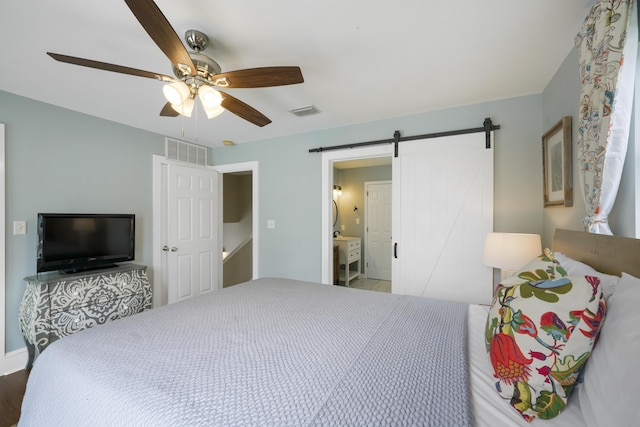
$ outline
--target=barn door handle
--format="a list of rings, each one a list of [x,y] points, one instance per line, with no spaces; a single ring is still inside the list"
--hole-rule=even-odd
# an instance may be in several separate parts
[[[398,259],[396,258],[398,258],[397,253],[397,243],[394,243],[394,258]]]

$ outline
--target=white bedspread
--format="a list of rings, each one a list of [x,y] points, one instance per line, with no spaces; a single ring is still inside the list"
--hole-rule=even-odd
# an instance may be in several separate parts
[[[296,425],[471,425],[471,413],[464,408],[469,399],[466,343],[466,305],[443,303],[421,298],[385,294],[279,279],[263,279],[93,328],[52,343],[36,361],[28,383],[19,426],[63,426]]]

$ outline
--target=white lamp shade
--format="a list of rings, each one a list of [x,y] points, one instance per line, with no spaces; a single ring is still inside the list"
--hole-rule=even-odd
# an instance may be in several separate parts
[[[521,268],[534,258],[542,253],[541,240],[538,234],[498,233],[488,233],[486,237],[483,255],[483,263],[488,266],[509,270],[517,270]]]
[[[190,91],[189,87],[185,83],[181,81],[177,81],[163,86],[163,93],[166,99],[174,106],[180,106],[184,102],[190,99]]]
[[[171,107],[177,112],[182,115],[186,117],[191,117],[192,112],[194,108],[195,102],[193,98],[188,98],[180,105],[171,104]]]
[[[214,118],[215,117],[219,115],[226,110],[223,107],[219,106],[216,107],[212,108],[204,108],[205,112],[207,115],[208,119]]]
[[[222,99],[222,95],[216,90],[209,86],[204,85],[199,87],[198,92],[201,101],[205,111],[209,110],[213,110],[220,106]]]

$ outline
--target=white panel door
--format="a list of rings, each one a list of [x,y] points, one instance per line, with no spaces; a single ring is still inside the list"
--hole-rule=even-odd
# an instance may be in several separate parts
[[[391,239],[392,225],[391,217],[392,213],[392,185],[390,181],[376,182],[365,183],[366,205],[366,252],[366,266],[365,271],[368,278],[382,280],[391,280],[391,258],[392,252],[391,247],[392,243]]]
[[[417,295],[473,303],[490,303],[492,291],[492,268],[482,265],[482,254],[485,237],[493,228],[493,148],[485,149],[485,133],[475,133],[434,139],[402,142],[399,147],[399,157],[394,158],[393,173],[393,238],[397,244],[393,259],[393,284],[395,293]]]
[[[167,239],[169,252],[167,269],[168,279],[168,304],[218,289],[219,276],[218,272],[221,255],[219,248],[219,221],[218,196],[219,174],[212,170],[169,164],[168,169],[168,180]]]

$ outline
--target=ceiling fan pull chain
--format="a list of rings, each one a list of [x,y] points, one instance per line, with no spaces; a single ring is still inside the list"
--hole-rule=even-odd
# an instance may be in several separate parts
[[[196,117],[195,118],[195,142],[198,143],[198,117],[199,115],[197,105],[195,109],[196,110],[195,113]],[[195,102],[198,103],[198,99],[196,99]],[[198,98],[197,96],[196,98]]]
[[[184,138],[185,130],[185,116],[182,114],[180,114],[182,122],[181,127],[181,137]]]

